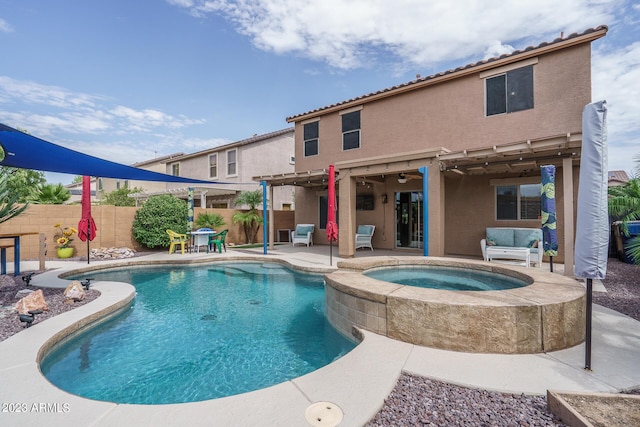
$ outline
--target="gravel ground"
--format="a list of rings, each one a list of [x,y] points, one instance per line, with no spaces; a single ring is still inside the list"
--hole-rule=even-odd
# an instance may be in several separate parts
[[[499,393],[456,386],[422,377],[403,373],[379,412],[366,426],[371,427],[387,426],[392,427],[415,426],[496,426],[550,426],[554,427],[565,426],[547,408],[546,397]],[[640,321],[640,266],[626,264],[610,257],[605,281],[606,293],[594,292],[594,303],[610,308]],[[16,291],[26,288],[20,277],[0,276],[0,341],[24,329],[14,312]],[[99,296],[99,292],[90,289],[84,301],[71,304],[63,304],[63,289],[43,289],[50,310],[37,316],[35,323],[87,303]],[[626,392],[632,394],[640,394],[639,389]]]
[[[15,306],[20,298],[15,298],[17,291],[27,288],[20,276],[16,277],[9,275],[0,276],[0,342],[25,329],[25,324],[20,321],[15,310]],[[31,285],[29,288],[35,290],[42,289],[49,310],[37,315],[33,324],[34,325],[54,316],[85,304],[97,298],[100,294],[98,291],[90,289],[86,292],[85,300],[69,304],[65,304],[63,295],[64,289],[44,288],[38,288]],[[23,275],[30,274],[27,270]]]

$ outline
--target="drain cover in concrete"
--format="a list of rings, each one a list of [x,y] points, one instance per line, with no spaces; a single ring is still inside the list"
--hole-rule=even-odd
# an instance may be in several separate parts
[[[310,405],[305,412],[305,418],[309,424],[315,427],[323,427],[336,426],[343,420],[343,412],[336,404],[329,402],[317,402]]]

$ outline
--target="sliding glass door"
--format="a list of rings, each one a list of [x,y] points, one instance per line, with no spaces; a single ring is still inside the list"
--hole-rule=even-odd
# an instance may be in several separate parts
[[[423,248],[423,225],[422,221],[423,199],[423,191],[414,191],[410,192],[398,192],[395,194],[396,212],[396,248],[406,248],[419,249]]]

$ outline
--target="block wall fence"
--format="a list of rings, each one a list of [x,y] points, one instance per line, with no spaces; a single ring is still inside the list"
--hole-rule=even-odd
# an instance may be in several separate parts
[[[34,232],[38,234],[23,236],[21,240],[21,260],[38,259],[39,253],[39,234],[42,233],[46,239],[47,249],[46,259],[56,259],[56,244],[53,237],[57,230],[54,226],[59,223],[64,227],[72,227],[77,228],[81,215],[81,205],[37,205],[33,204],[28,207],[26,211],[17,217],[0,224],[0,233]],[[90,248],[127,247],[137,251],[148,250],[166,250],[166,248],[160,248],[148,249],[141,246],[132,238],[132,224],[136,213],[139,207],[119,207],[104,205],[92,206],[92,215],[96,223],[97,228],[96,237],[90,244]],[[226,241],[230,243],[245,243],[245,237],[242,228],[239,224],[233,224],[232,216],[240,210],[230,209],[211,209],[195,208],[195,219],[200,212],[217,213],[222,215],[229,230]],[[274,211],[274,229],[294,229],[294,211]],[[83,242],[74,235],[72,245],[75,249],[74,256],[86,256],[86,242]],[[256,238],[259,243],[263,242],[262,226]],[[13,260],[13,249],[8,249],[7,254],[7,260]],[[10,243],[5,238],[4,243]]]

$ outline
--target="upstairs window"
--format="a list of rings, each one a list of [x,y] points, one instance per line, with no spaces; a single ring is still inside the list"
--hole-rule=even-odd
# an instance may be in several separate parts
[[[180,176],[180,165],[179,163],[175,163],[171,165],[172,176]]]
[[[218,175],[217,170],[217,154],[213,154],[209,156],[209,160],[210,178],[217,178]]]
[[[499,75],[492,77],[486,79],[486,115],[488,116],[506,113],[510,113],[534,108],[533,85],[533,65],[524,67],[515,69]]]
[[[227,151],[227,176],[233,176],[237,175],[237,152],[236,148],[231,150]]]
[[[343,150],[348,150],[355,149],[360,147],[360,111],[356,111],[348,113],[342,115],[342,130]]]
[[[318,121],[309,123],[304,124],[304,129],[303,134],[304,144],[303,148],[305,157],[319,155],[319,130]]]
[[[498,220],[535,220],[539,218],[541,214],[540,196],[541,184],[523,184],[521,185],[508,185],[496,187],[496,211]]]

